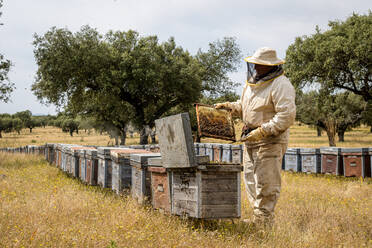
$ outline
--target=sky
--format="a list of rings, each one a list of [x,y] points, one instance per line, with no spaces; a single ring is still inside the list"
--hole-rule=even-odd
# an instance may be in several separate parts
[[[327,29],[328,21],[339,20],[344,20],[353,13],[366,14],[372,7],[372,0],[314,0],[310,1],[290,0],[262,0],[258,1],[240,0],[160,0],[154,1],[143,0],[3,0],[2,14],[0,22],[5,24],[0,26],[0,52],[14,64],[8,76],[17,88],[11,95],[11,102],[7,103],[0,102],[0,113],[15,113],[20,111],[29,110],[34,114],[56,114],[55,106],[47,106],[40,103],[31,91],[31,86],[34,82],[37,69],[33,53],[33,34],[44,35],[51,27],[66,28],[74,32],[79,31],[84,24],[96,29],[103,34],[110,30],[119,31],[136,30],[142,35],[157,35],[162,42],[171,37],[175,37],[176,43],[186,49],[192,54],[196,54],[199,49],[206,50],[209,43],[228,36],[235,37],[244,57],[252,54],[259,47],[268,46],[277,50],[278,57],[284,59],[287,47],[293,43],[296,37],[313,34],[317,25],[323,30]],[[245,78],[245,69],[242,63],[237,72],[230,75],[231,79],[243,85]],[[235,90],[240,94],[242,85]]]

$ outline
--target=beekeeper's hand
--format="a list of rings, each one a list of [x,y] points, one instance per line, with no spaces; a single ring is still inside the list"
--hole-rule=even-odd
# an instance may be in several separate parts
[[[228,103],[216,103],[218,104],[214,104],[214,107],[217,109],[231,109],[230,104]]]
[[[243,138],[242,139],[243,142],[247,141],[252,142],[256,142],[261,140],[267,137],[269,135],[261,128],[263,127],[259,127],[248,133],[250,134]]]

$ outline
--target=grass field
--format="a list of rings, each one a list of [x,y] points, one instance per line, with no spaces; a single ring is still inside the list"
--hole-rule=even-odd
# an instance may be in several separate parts
[[[140,206],[126,194],[119,196],[98,187],[87,186],[63,173],[58,169],[47,164],[41,156],[0,153],[0,247],[225,247],[372,247],[372,179],[347,178],[331,176],[283,172],[282,192],[276,210],[276,221],[272,229],[257,230],[237,220],[228,220],[199,222],[162,214],[147,206]],[[15,147],[29,144],[64,143],[106,145],[113,142],[107,136],[94,134],[88,135],[83,132],[71,138],[57,129],[48,127],[34,129],[32,135],[24,129],[21,135],[10,133],[0,140],[0,147]],[[327,136],[316,137],[316,131],[303,126],[294,126],[291,131],[290,147],[312,147],[327,146]],[[361,128],[345,134],[346,143],[338,146],[360,147],[372,146],[372,137],[367,128]],[[252,210],[247,202],[246,195],[242,193],[242,218],[251,218]],[[138,137],[128,140],[129,144],[138,143]]]
[[[80,144],[85,145],[99,145],[101,146],[114,145],[114,139],[110,139],[108,135],[105,134],[101,135],[93,131],[90,134],[86,133],[82,130],[77,135],[75,132],[73,138],[67,133],[63,133],[60,128],[49,127],[44,128],[34,128],[31,134],[28,129],[23,129],[20,135],[15,132],[3,134],[3,138],[0,139],[0,147],[17,147],[31,144],[36,145],[42,145],[48,142],[54,143]],[[305,126],[293,125],[290,130],[290,136],[289,147],[308,147],[312,148],[316,147],[328,146],[328,139],[324,131],[321,137],[317,137],[316,130]],[[342,147],[372,147],[372,133],[370,132],[368,127],[359,127],[345,133],[345,142],[337,142],[337,146]],[[138,134],[131,138],[127,138],[126,145],[136,144],[140,143]],[[229,143],[229,141],[217,140],[218,139],[203,138],[201,142],[224,143]],[[236,129],[237,137],[240,137],[241,124],[237,124]]]
[[[58,169],[47,164],[41,157],[30,155],[13,155],[0,153],[0,247],[258,247],[372,247],[372,180],[361,181],[361,179],[326,176],[283,173],[283,184],[282,193],[276,209],[276,222],[272,230],[256,230],[237,220],[233,223],[229,220],[208,222],[202,223],[165,215],[153,210],[148,206],[141,206],[126,195],[118,196],[107,190],[85,185],[63,173]],[[247,199],[243,193],[242,218],[250,218],[252,211],[247,204]]]

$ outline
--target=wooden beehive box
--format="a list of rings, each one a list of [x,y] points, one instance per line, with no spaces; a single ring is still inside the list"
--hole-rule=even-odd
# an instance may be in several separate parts
[[[95,148],[91,149],[86,149],[85,151],[86,171],[85,182],[90,185],[97,185],[98,173],[98,164],[97,149],[93,149]]]
[[[84,183],[86,176],[86,160],[85,156],[86,150],[80,150],[79,153],[79,177]]]
[[[150,158],[148,161],[148,171],[150,174],[151,180],[151,203],[154,209],[157,209],[162,212],[167,213],[171,213],[171,203],[169,178],[170,174],[166,172],[169,171],[166,168],[162,167],[161,156],[156,158]]]
[[[223,144],[222,147],[221,162],[232,163],[232,145],[228,144]]]
[[[130,158],[130,162],[132,169],[132,181],[131,194],[133,198],[137,199],[139,203],[143,203],[146,199],[151,201],[151,178],[150,174],[147,170],[148,160],[150,158],[159,157],[162,155],[159,153],[144,153],[142,154],[131,154]]]
[[[199,143],[198,146],[198,154],[196,155],[206,155],[205,148],[205,144],[201,143]]]
[[[171,169],[170,172],[171,191],[170,189],[171,199],[171,210],[172,214],[197,218],[210,219],[233,218],[240,218],[241,201],[240,200],[241,196],[240,185],[242,166],[239,164],[230,164],[226,165],[222,164],[215,165],[209,164],[204,165],[200,165],[196,168],[189,168]]]
[[[69,173],[74,177],[79,177],[79,154],[80,150],[84,149],[86,147],[71,147],[70,150],[71,161],[71,165]]]
[[[170,177],[171,173],[167,173],[173,169],[167,168],[162,167],[162,161],[161,157],[152,158],[148,159],[148,166],[147,168],[151,178],[151,200],[152,206],[162,212],[171,213],[171,202],[170,189],[171,191]],[[200,156],[200,155],[195,158],[197,158],[198,163],[209,163],[209,156]]]
[[[320,149],[312,148],[301,148],[300,151],[302,168],[302,172],[309,173],[320,173],[321,171],[321,162]]]
[[[205,145],[205,155],[208,155],[209,156],[209,160],[212,161],[214,161],[214,155],[213,144],[207,143]]]
[[[112,165],[111,154],[111,150],[124,150],[128,148],[110,147],[99,147],[97,148],[98,160],[98,175],[97,184],[104,188],[112,188]]]
[[[111,151],[112,169],[112,190],[119,193],[125,189],[129,189],[131,187],[132,173],[132,168],[130,165],[130,155],[134,153],[150,153],[152,152],[142,149],[135,149],[127,148],[129,149],[113,150]]]
[[[320,148],[321,158],[321,173],[325,174],[342,175],[343,175],[343,161],[341,155],[341,148],[331,147],[322,147]]]
[[[344,176],[349,177],[353,176],[360,177],[367,177],[371,175],[370,158],[368,152],[368,148],[341,148],[341,153],[343,160],[343,162]]]
[[[217,162],[221,162],[222,158],[222,145],[220,144],[213,144],[212,147],[213,147],[213,151],[214,155],[213,156],[214,160],[213,161]]]
[[[301,172],[301,160],[300,149],[298,148],[288,148],[285,154],[285,169],[286,171]]]
[[[183,113],[181,114],[175,115],[160,119],[155,121],[157,134],[159,141],[159,145],[162,155],[163,167],[168,168],[183,168],[192,167],[196,166],[196,157],[194,148],[189,116],[188,113]]]

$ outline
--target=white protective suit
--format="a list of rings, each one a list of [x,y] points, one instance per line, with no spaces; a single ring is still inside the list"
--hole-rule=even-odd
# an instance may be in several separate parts
[[[281,181],[281,171],[282,159],[287,147],[289,136],[289,128],[294,122],[296,113],[295,98],[295,91],[288,78],[282,74],[268,81],[259,81],[255,84],[246,83],[240,101],[229,103],[231,102],[224,103],[226,107],[231,108],[234,115],[238,115],[249,128],[256,128],[261,126],[269,136],[260,141],[254,142],[246,142],[245,145],[243,158],[244,172],[244,179],[249,200],[254,210],[254,221],[259,221],[268,219],[273,220],[274,209],[280,193]]]

